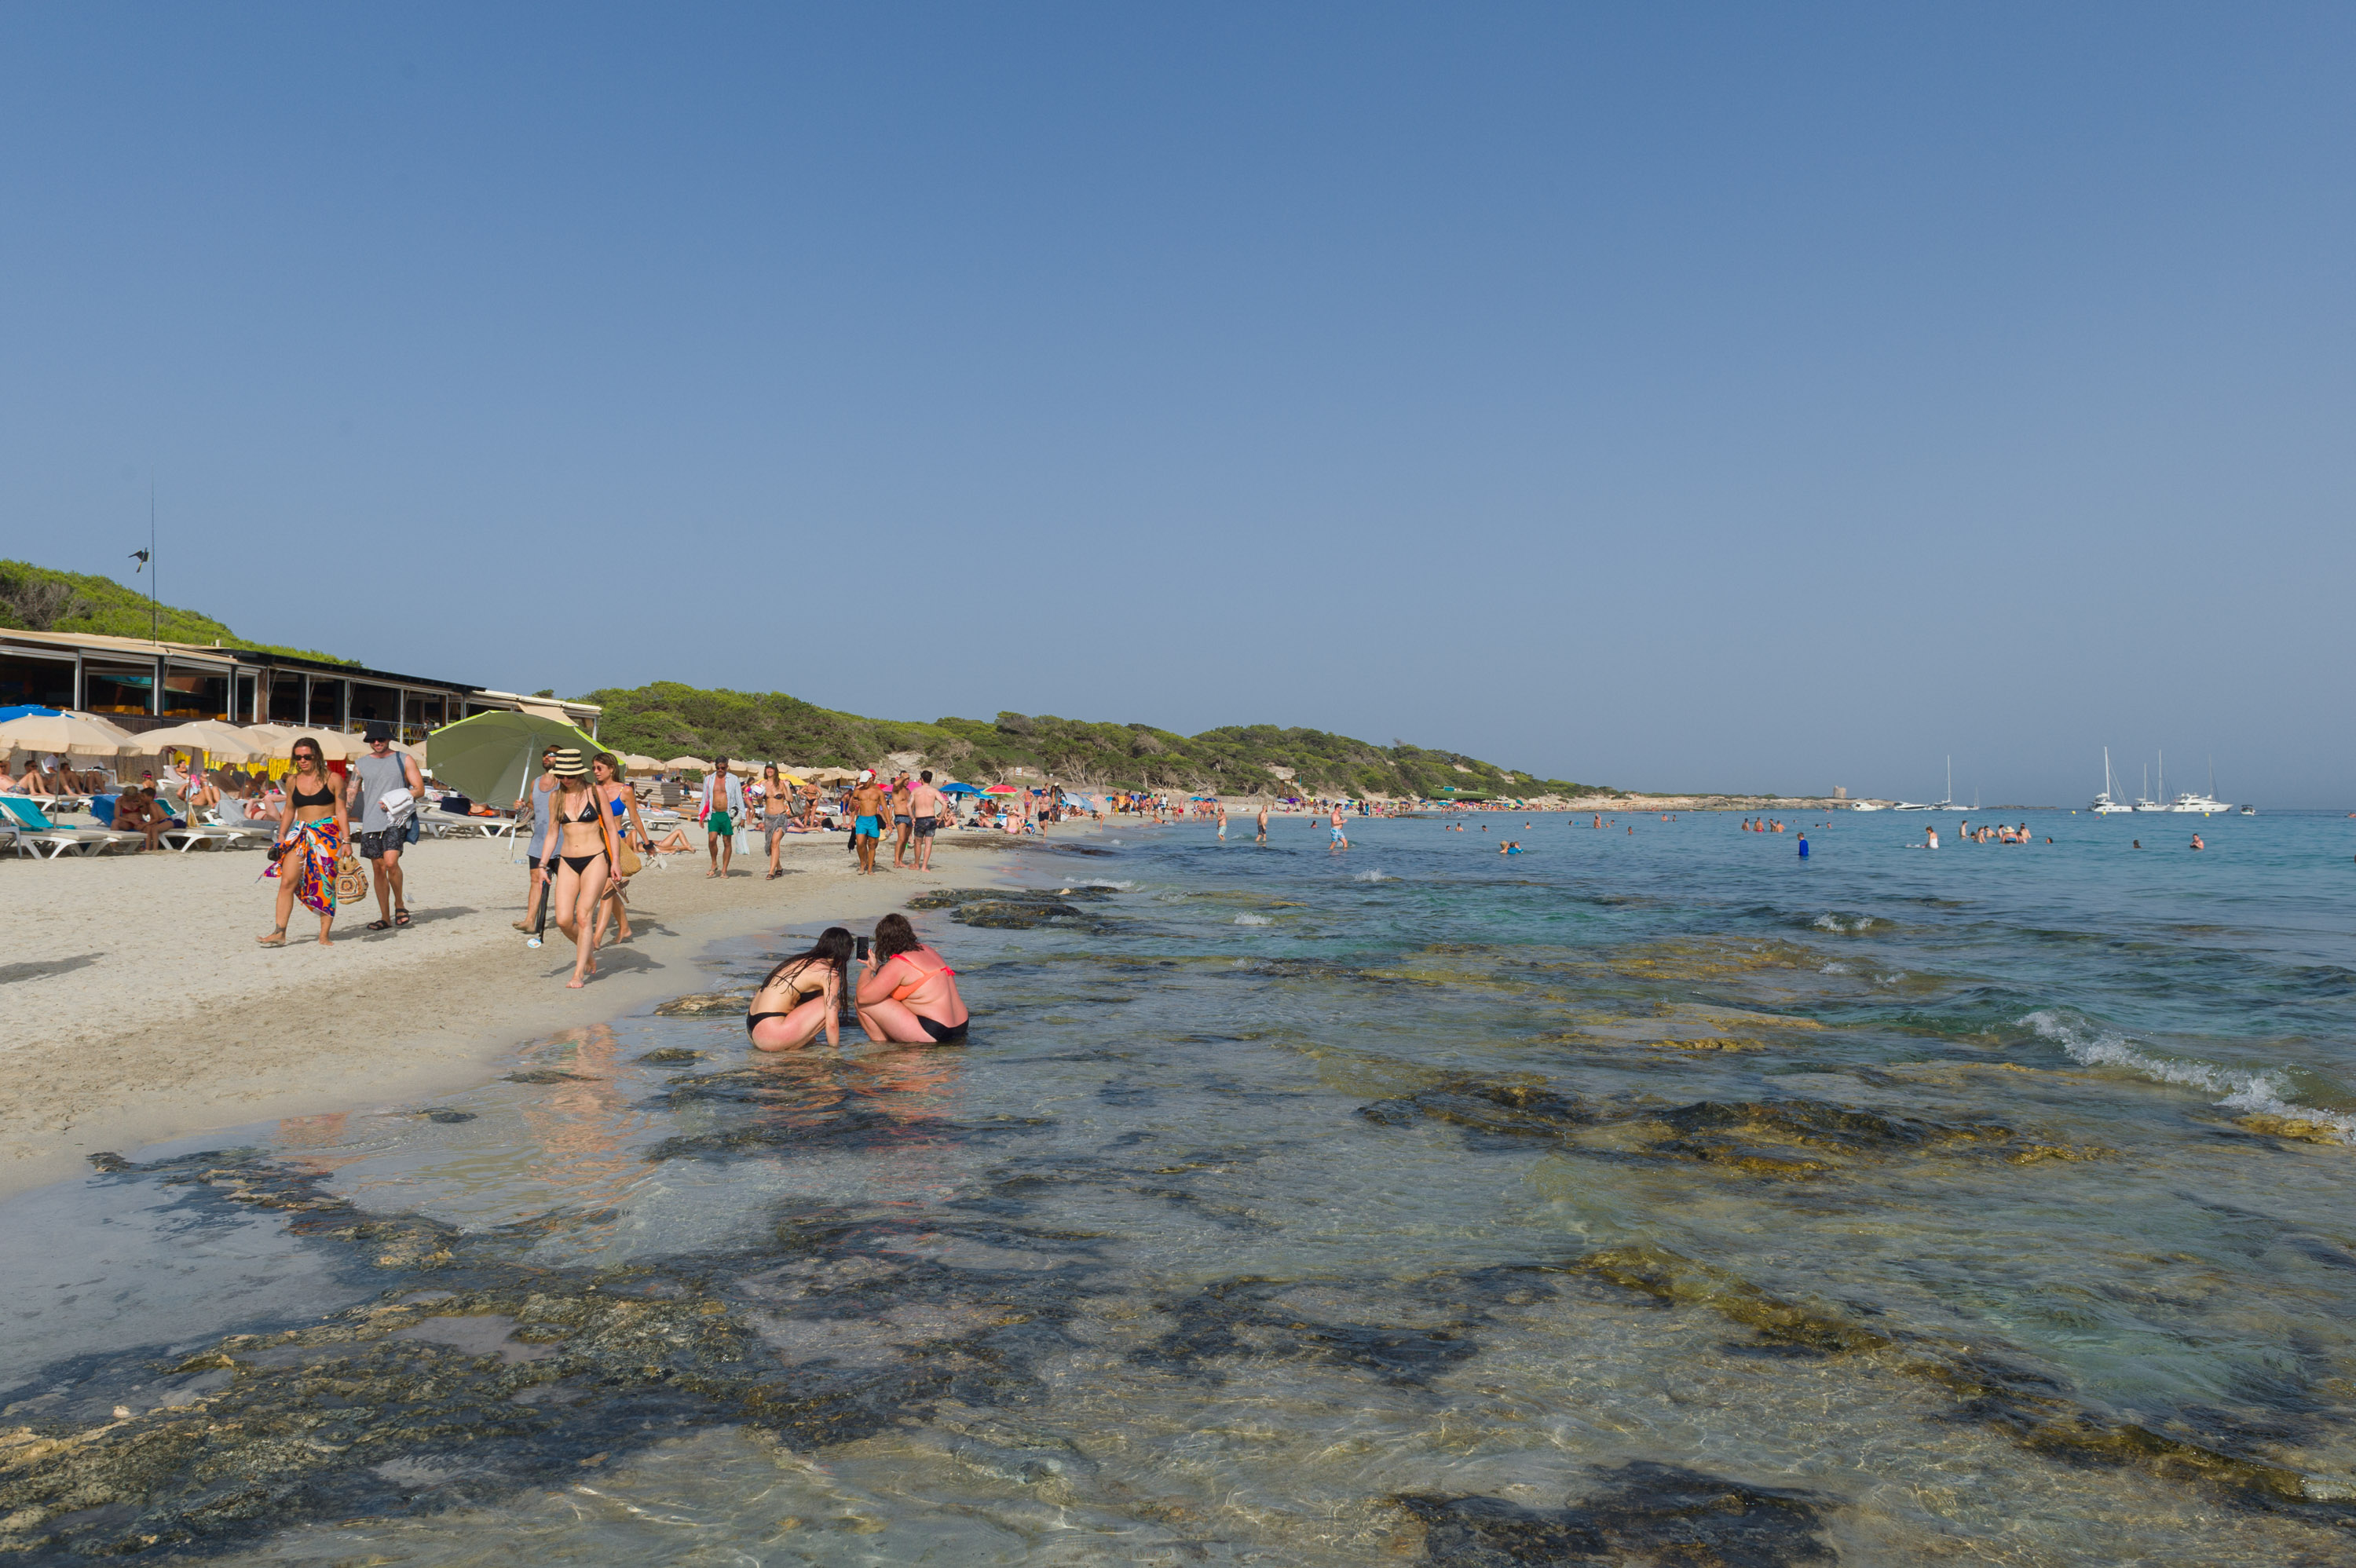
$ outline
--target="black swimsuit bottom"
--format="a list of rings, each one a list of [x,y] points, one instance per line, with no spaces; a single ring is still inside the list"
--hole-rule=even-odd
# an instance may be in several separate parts
[[[766,1019],[788,1017],[791,1011],[811,1000],[822,997],[825,993],[822,987],[819,991],[804,993],[797,989],[793,994],[795,999],[787,1010],[753,1013],[747,1013],[746,1023],[748,1036],[752,1034],[759,1022]]]

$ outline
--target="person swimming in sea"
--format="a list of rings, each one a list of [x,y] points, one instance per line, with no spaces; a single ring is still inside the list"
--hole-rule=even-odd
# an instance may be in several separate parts
[[[2190,846],[2190,849],[2197,851],[2205,849],[2205,845],[2201,836],[2196,831],[2191,838]]]

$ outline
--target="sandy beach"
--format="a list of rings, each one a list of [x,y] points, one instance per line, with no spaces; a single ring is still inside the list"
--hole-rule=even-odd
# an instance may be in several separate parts
[[[722,939],[827,922],[871,921],[928,887],[985,880],[1008,846],[1001,835],[943,835],[933,871],[859,877],[839,835],[788,839],[782,879],[765,881],[766,852],[738,855],[729,879],[708,880],[703,854],[672,856],[631,883],[635,940],[605,950],[600,976],[580,991],[565,988],[573,954],[551,927],[549,945],[532,951],[509,923],[521,915],[528,878],[519,849],[481,839],[426,840],[404,857],[412,927],[369,933],[376,902],[340,913],[331,947],[300,939],[281,951],[259,948],[254,939],[270,928],[274,883],[260,882],[261,854],[208,851],[7,862],[5,887],[12,941],[1,965],[0,1197],[74,1175],[89,1155],[272,1118],[430,1095],[481,1082],[515,1043],[567,1027],[625,1015],[704,987],[699,955]],[[297,906],[293,935],[316,931],[316,921]]]

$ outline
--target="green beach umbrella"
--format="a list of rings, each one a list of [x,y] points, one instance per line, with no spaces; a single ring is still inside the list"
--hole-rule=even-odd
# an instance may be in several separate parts
[[[432,731],[425,743],[426,762],[439,782],[480,803],[501,805],[522,795],[526,780],[537,767],[542,748],[552,745],[578,747],[587,758],[605,749],[597,741],[567,721],[521,712],[502,710],[479,714]]]

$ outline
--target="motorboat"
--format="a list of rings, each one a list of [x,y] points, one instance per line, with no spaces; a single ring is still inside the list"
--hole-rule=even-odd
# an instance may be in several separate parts
[[[2227,813],[2233,810],[2233,805],[2214,798],[2213,761],[2210,764],[2210,786],[2208,794],[2180,793],[2170,805],[2169,809],[2177,813],[2208,815]]]
[[[2238,807],[2239,815],[2247,816],[2257,816],[2255,805],[2249,804],[2244,804]]]
[[[1889,809],[1877,802],[1860,800],[1849,803],[1848,809],[1858,812],[1878,811]]]

